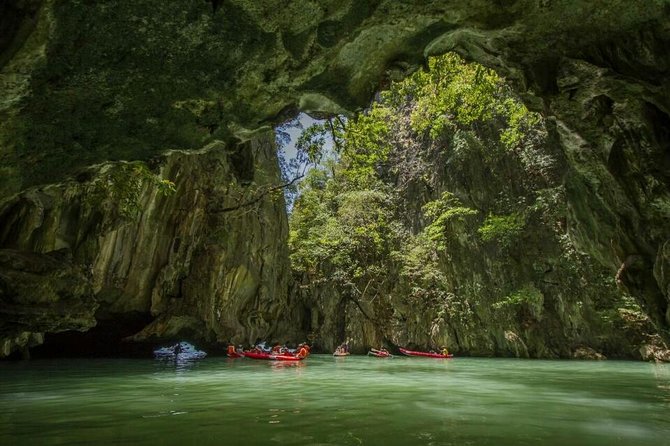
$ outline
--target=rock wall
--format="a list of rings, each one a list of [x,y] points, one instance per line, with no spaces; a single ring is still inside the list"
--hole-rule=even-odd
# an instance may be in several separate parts
[[[428,55],[453,51],[497,70],[509,78],[530,106],[555,119],[562,148],[572,168],[566,180],[570,228],[582,250],[597,258],[645,306],[655,323],[666,331],[670,326],[668,283],[668,135],[670,131],[670,103],[667,48],[670,43],[670,8],[667,1],[631,0],[506,0],[494,1],[299,0],[277,4],[276,0],[179,1],[175,0],[100,1],[8,0],[0,5],[0,202],[18,192],[30,196],[29,187],[62,182],[81,168],[110,160],[148,160],[168,149],[196,150],[214,141],[246,140],[255,132],[297,111],[339,112],[364,106],[379,88],[419,67]]]
[[[660,80],[657,85],[629,85],[609,70],[583,61],[563,60],[557,84],[560,92],[547,101],[557,117],[556,126],[563,149],[571,169],[565,181],[568,195],[571,228],[580,246],[616,273],[616,280],[631,293],[640,297],[644,306],[657,324],[667,330],[670,325],[669,295],[658,272],[667,266],[667,258],[662,254],[670,233],[670,122],[666,100],[653,97],[653,90],[667,87],[667,80]],[[633,39],[626,44],[638,46],[642,55],[658,42]],[[667,66],[670,60],[653,60],[660,66]]]
[[[597,257],[580,251],[580,235],[573,232],[571,219],[575,204],[568,193],[573,177],[573,164],[564,156],[562,139],[554,121],[528,130],[524,143],[511,148],[500,142],[501,127],[492,120],[466,129],[448,126],[436,139],[411,131],[411,122],[412,102],[396,108],[388,143],[393,148],[379,175],[393,191],[394,222],[401,222],[405,232],[379,242],[393,246],[387,259],[378,254],[349,260],[363,270],[377,271],[380,279],[369,281],[364,272],[341,281],[326,260],[299,273],[302,295],[313,309],[312,329],[316,343],[328,350],[347,340],[354,351],[362,352],[371,346],[415,346],[422,349],[447,347],[458,355],[531,357],[536,358],[624,358],[665,359],[669,353],[662,327],[653,320],[654,308],[639,306]],[[425,232],[425,227],[437,218],[427,216],[424,206],[446,195],[449,201],[444,203],[444,228]],[[306,215],[317,215],[315,224],[324,217],[308,205]],[[327,249],[330,239],[322,246],[315,242],[315,249]],[[343,197],[328,204],[336,209]],[[352,255],[347,250],[332,255]]]
[[[161,181],[143,170],[140,163],[112,163],[90,168],[71,181],[30,189],[5,201],[0,208],[0,240],[6,273],[2,275],[3,302],[41,304],[43,300],[59,308],[61,313],[34,311],[17,321],[8,305],[2,308],[2,337],[6,342],[24,332],[47,333],[69,330],[86,330],[97,323],[109,321],[122,326],[126,320],[142,315],[152,321],[137,333],[125,333],[133,342],[185,338],[202,342],[253,341],[257,337],[269,338],[276,334],[298,337],[299,315],[293,314],[288,301],[287,221],[281,189],[275,189],[280,181],[273,140],[266,138],[235,147],[216,142],[200,150],[188,152],[172,151],[151,162],[160,177],[174,182],[175,192],[161,192]],[[16,280],[12,267],[31,277],[45,270],[37,285],[23,285],[27,279]],[[58,264],[51,257],[53,252],[70,253],[69,267]],[[38,271],[36,265],[47,265]]]
[[[59,332],[69,330],[85,331],[96,325],[95,312],[98,306],[90,282],[90,277],[84,267],[72,265],[72,259],[67,252],[59,251],[43,254],[5,249],[0,249],[0,348],[0,357],[8,356],[15,351],[20,351],[24,357],[29,357],[29,348],[43,343],[45,332]]]
[[[630,296],[618,288],[610,272],[591,255],[582,251],[579,238],[575,236],[570,218],[572,206],[565,181],[571,174],[570,163],[564,159],[559,140],[549,122],[549,138],[541,145],[514,152],[496,147],[496,131],[486,137],[466,137],[467,146],[447,155],[444,170],[438,172],[437,195],[445,190],[453,194],[468,208],[477,210],[477,214],[451,219],[444,244],[446,250],[434,261],[448,283],[446,296],[422,307],[416,299],[400,299],[400,313],[409,320],[414,308],[422,308],[405,330],[400,330],[394,339],[425,345],[448,345],[474,354],[550,358],[580,357],[583,349],[600,352],[609,357],[641,359],[640,347],[656,343],[660,327],[650,319],[651,311],[638,307]],[[492,239],[485,239],[481,231],[490,216],[518,216],[519,228],[510,229],[501,226]],[[399,285],[400,292],[411,297],[411,283]],[[430,194],[426,192],[409,198],[419,204]],[[460,144],[452,134],[447,139],[447,146],[452,148]]]

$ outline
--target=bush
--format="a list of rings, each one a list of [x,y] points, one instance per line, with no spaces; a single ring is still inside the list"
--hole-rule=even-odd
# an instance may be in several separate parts
[[[509,247],[518,239],[523,230],[525,223],[523,216],[517,213],[503,216],[497,216],[490,213],[478,231],[483,241],[497,241],[502,247]]]

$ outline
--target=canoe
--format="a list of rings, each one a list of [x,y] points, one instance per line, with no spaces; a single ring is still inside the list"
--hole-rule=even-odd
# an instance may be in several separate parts
[[[249,352],[244,351],[244,355],[245,357],[253,359],[267,360],[286,361],[299,361],[303,359],[303,358],[291,355],[281,354],[278,355],[269,353]]]
[[[368,355],[377,357],[382,358],[392,358],[393,356],[392,354],[379,351],[380,350],[372,350],[368,352]]]
[[[236,353],[227,353],[227,356],[230,358],[242,358],[245,356],[244,354],[239,352],[234,352]]]
[[[333,353],[333,356],[337,357],[341,357],[348,356],[351,354],[349,352],[346,352],[342,353]]]
[[[400,352],[408,356],[422,357],[426,357],[444,359],[452,358],[453,354],[444,355],[439,353],[421,352],[408,350],[403,348],[399,348]]]

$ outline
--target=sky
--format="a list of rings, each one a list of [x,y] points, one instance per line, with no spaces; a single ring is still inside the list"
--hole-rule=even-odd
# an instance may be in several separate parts
[[[303,130],[314,124],[322,123],[325,120],[318,120],[311,117],[305,113],[300,113],[294,121],[300,124],[286,130],[292,140],[284,147],[284,150],[288,159],[296,158],[296,152],[295,143]],[[331,152],[333,148],[333,142],[331,138],[326,138],[325,153]]]
[[[283,126],[282,130],[288,134],[290,140],[281,148],[284,150],[278,150],[278,156],[284,159],[286,165],[290,164],[291,160],[296,158],[297,151],[295,144],[303,131],[312,125],[321,123],[324,121],[315,119],[304,113],[300,113],[294,120],[287,123]],[[324,146],[324,153],[327,158],[333,154],[333,148],[334,144],[332,138],[328,134]],[[288,189],[285,192],[287,211],[291,212],[296,195],[292,194]],[[308,165],[304,171],[305,173],[314,166]],[[303,171],[304,163],[298,170]]]
[[[289,142],[282,147],[283,150],[278,150],[278,155],[285,160],[287,164],[292,160],[296,158],[297,151],[295,144],[303,131],[312,125],[322,123],[326,120],[317,119],[313,118],[305,113],[300,113],[295,119],[284,124],[282,130],[288,134],[290,139]],[[323,147],[323,160],[335,157],[334,142],[329,132],[325,138],[325,143]],[[308,170],[315,166],[307,166]]]

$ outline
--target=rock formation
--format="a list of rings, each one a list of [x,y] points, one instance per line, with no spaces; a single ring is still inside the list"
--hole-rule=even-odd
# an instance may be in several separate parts
[[[332,349],[345,339],[353,350],[364,352],[368,346],[412,346],[420,350],[448,348],[457,355],[534,357],[539,358],[659,358],[668,352],[654,323],[625,291],[617,288],[615,277],[592,256],[581,253],[567,223],[571,211],[565,180],[571,170],[552,121],[529,126],[520,142],[510,145],[500,140],[508,124],[501,115],[482,118],[469,125],[459,124],[458,107],[441,109],[437,114],[454,116],[449,125],[432,127],[431,132],[418,130],[413,122],[426,98],[421,93],[403,101],[397,93],[425,85],[414,77],[394,89],[375,106],[384,111],[354,118],[347,131],[354,136],[382,123],[368,124],[380,115],[389,127],[384,133],[388,156],[374,166],[376,182],[351,179],[361,169],[355,162],[372,150],[362,142],[344,142],[343,155],[332,176],[310,178],[292,216],[291,247],[301,293],[312,309],[311,327],[321,347]],[[349,204],[354,196],[364,197],[365,217]],[[436,73],[446,91],[464,81],[461,76],[450,82]],[[434,62],[437,73],[456,72],[437,68],[448,63]],[[500,102],[513,99],[499,92]],[[433,90],[438,81],[424,89]]]
[[[375,0],[278,1],[274,0],[179,1],[8,0],[0,5],[0,199],[3,210],[0,233],[16,222],[28,225],[0,246],[43,253],[62,247],[62,236],[46,230],[65,231],[76,263],[93,266],[92,285],[111,312],[155,310],[163,324],[204,325],[208,340],[229,336],[239,325],[234,321],[211,325],[225,316],[224,299],[196,293],[183,300],[184,290],[204,285],[192,272],[214,264],[192,259],[226,256],[218,276],[224,282],[211,284],[210,292],[249,280],[239,291],[244,317],[249,331],[253,319],[265,321],[285,303],[251,303],[275,289],[258,287],[260,274],[280,275],[285,263],[262,262],[259,240],[270,240],[264,255],[282,257],[277,236],[265,233],[284,226],[283,216],[261,227],[265,212],[243,229],[253,232],[256,255],[233,251],[245,244],[230,218],[186,216],[167,211],[169,201],[178,206],[207,206],[198,191],[185,192],[179,181],[174,197],[158,198],[155,191],[142,191],[142,201],[154,223],[130,230],[106,214],[86,220],[80,213],[97,214],[82,202],[77,209],[68,205],[82,187],[74,178],[89,166],[107,161],[146,161],[171,149],[198,151],[217,140],[230,149],[299,109],[316,113],[342,112],[364,106],[378,89],[420,66],[428,55],[453,51],[504,73],[530,106],[554,121],[557,136],[570,168],[564,179],[571,214],[568,223],[582,250],[597,259],[639,300],[662,331],[670,327],[668,274],[670,221],[670,81],[669,70],[670,6],[666,1],[614,0],[605,3],[586,0],[407,1]],[[27,236],[35,227],[29,213],[51,206],[42,199],[58,203],[71,214],[59,216],[66,226],[45,220],[39,237]],[[202,240],[222,231],[233,237],[215,248]],[[131,242],[156,252],[132,252]],[[193,160],[186,153],[174,152],[170,157]],[[102,248],[126,251],[122,258]],[[163,293],[144,281],[162,283]],[[203,163],[202,169],[215,169],[215,163]],[[30,243],[18,243],[23,236],[32,238]]]
[[[161,179],[173,180],[175,192],[162,193],[156,180],[136,163],[109,163],[92,167],[74,179],[42,187],[33,187],[7,200],[0,209],[2,258],[2,329],[2,339],[12,340],[26,332],[38,333],[88,329],[98,323],[124,326],[124,321],[151,320],[145,327],[130,324],[120,332],[135,342],[187,338],[209,343],[253,340],[258,336],[297,335],[295,315],[288,302],[287,224],[282,192],[277,189],[279,178],[273,139],[265,139],[231,148],[217,141],[198,151],[170,151],[152,162]],[[54,253],[68,253],[67,263],[54,260]],[[12,349],[11,345],[2,350],[5,355]]]

